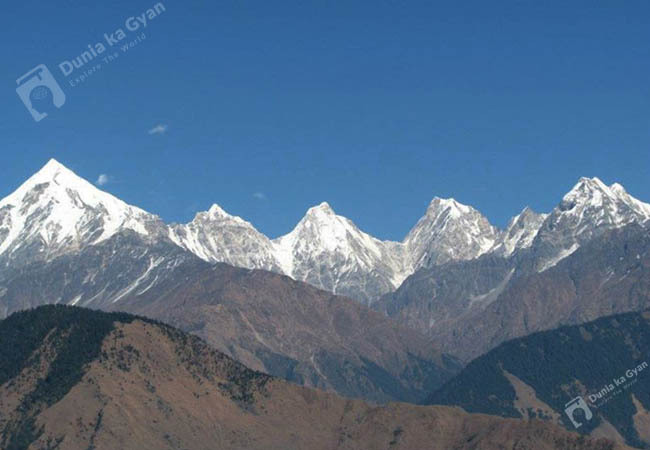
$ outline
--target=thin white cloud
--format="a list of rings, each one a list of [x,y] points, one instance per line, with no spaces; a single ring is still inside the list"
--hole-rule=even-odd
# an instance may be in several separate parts
[[[164,124],[158,124],[153,128],[148,131],[149,136],[150,135],[161,135],[166,133],[168,128],[168,126]]]
[[[253,192],[253,197],[258,200],[265,201],[263,200],[267,200],[267,197],[265,193],[261,192],[255,192],[254,194]]]
[[[96,184],[100,186],[104,186],[110,182],[110,176],[106,174],[100,174],[97,179],[96,182]]]

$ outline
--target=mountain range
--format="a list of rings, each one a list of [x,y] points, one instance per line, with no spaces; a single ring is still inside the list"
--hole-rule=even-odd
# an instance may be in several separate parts
[[[611,314],[650,309],[650,206],[630,196],[619,184],[608,186],[597,179],[582,178],[549,214],[538,214],[527,208],[511,220],[505,231],[492,226],[477,210],[451,199],[435,198],[403,242],[381,241],[365,233],[324,203],[310,209],[291,233],[271,240],[243,219],[229,215],[216,205],[186,225],[166,224],[160,218],[108,195],[52,159],[13,193],[0,202],[0,318],[27,308],[53,303],[140,314],[162,320],[204,338],[218,350],[259,370],[305,385],[380,402],[394,400],[419,401],[459,371],[462,365],[508,340],[567,324],[578,324]]]
[[[55,162],[51,162],[15,193],[0,203],[6,237],[0,272],[0,312],[3,317],[17,311],[52,303],[74,305],[112,311],[130,311],[165,321],[204,338],[215,348],[255,369],[305,385],[335,391],[347,396],[364,398],[378,402],[395,400],[419,402],[461,368],[457,360],[436,350],[426,337],[353,300],[335,295],[274,272],[248,269],[204,260],[176,242],[182,234],[180,226],[168,226],[156,217],[123,203],[98,190]],[[241,219],[227,218],[215,206],[210,213],[199,214],[200,220],[219,225],[213,231],[214,239],[228,242],[250,229]],[[124,220],[124,226],[116,226],[113,216]]]
[[[289,234],[275,239],[268,238],[243,219],[230,215],[217,205],[197,214],[193,221],[185,225],[166,224],[158,217],[121,201],[85,181],[56,161],[51,160],[12,194],[0,201],[0,266],[16,268],[36,260],[50,260],[60,255],[102,242],[119,232],[129,230],[152,242],[170,241],[208,263],[223,262],[239,267],[278,272],[328,291],[353,298],[367,304],[372,304],[383,295],[394,291],[416,272],[456,262],[471,261],[487,254],[511,259],[534,246],[536,254],[535,269],[541,272],[551,267],[603,232],[632,223],[645,224],[650,218],[650,206],[633,198],[618,184],[607,186],[597,179],[582,178],[550,214],[536,214],[528,208],[512,219],[506,230],[499,230],[475,209],[451,199],[434,198],[423,216],[401,242],[382,241],[363,232],[350,220],[336,214],[327,202],[309,209],[304,217]]]
[[[590,239],[580,234],[566,239],[566,244],[574,250],[549,266],[549,255],[558,248],[557,240],[547,241],[547,235],[538,236],[529,248],[508,258],[492,254],[475,259],[421,270],[407,280],[394,292],[386,295],[373,306],[400,322],[431,337],[437,347],[458,357],[467,362],[497,346],[504,341],[564,325],[584,323],[611,314],[650,309],[650,233],[646,223],[631,222],[620,227],[603,227],[595,231],[586,227],[584,233],[597,233]],[[550,222],[544,226],[552,227],[554,223]]]

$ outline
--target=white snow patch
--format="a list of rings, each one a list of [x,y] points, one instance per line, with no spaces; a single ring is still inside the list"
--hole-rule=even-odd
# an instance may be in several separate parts
[[[540,273],[545,271],[554,266],[562,260],[569,256],[576,251],[579,247],[579,243],[574,243],[570,248],[564,249],[558,253],[555,257],[543,264],[541,268],[537,271]]]
[[[512,268],[503,280],[499,284],[489,291],[483,294],[472,296],[470,296],[470,303],[469,307],[472,308],[475,304],[479,304],[480,306],[485,307],[494,302],[505,289],[509,283],[512,277],[515,272],[515,268]]]
[[[149,275],[152,271],[164,261],[163,257],[154,259],[150,258],[149,266],[145,272],[133,282],[130,286],[125,289],[111,301],[115,303],[134,291]]]
[[[77,303],[81,300],[82,296],[83,295],[78,295],[78,296],[73,299],[73,300],[68,303],[68,305],[73,306],[77,305]]]

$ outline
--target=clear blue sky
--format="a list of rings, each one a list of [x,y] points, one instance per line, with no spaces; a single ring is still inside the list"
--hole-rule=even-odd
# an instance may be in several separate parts
[[[619,181],[635,196],[650,201],[650,4],[646,1],[553,1],[455,2],[358,0],[354,1],[164,1],[167,11],[148,23],[146,40],[72,89],[58,67],[124,24],[127,17],[140,15],[157,1],[26,0],[3,3],[0,19],[0,144],[0,196],[5,196],[52,156],[93,182],[101,173],[109,176],[104,189],[169,221],[187,221],[213,203],[245,218],[272,237],[288,232],[310,206],[325,200],[368,232],[382,238],[401,239],[420,216],[433,196],[452,196],[481,210],[499,227],[526,205],[549,211],[580,176],[598,176],[608,183]],[[38,64],[46,64],[65,90],[68,103],[36,124],[15,94],[16,80]],[[148,134],[157,125],[167,126],[166,133]]]

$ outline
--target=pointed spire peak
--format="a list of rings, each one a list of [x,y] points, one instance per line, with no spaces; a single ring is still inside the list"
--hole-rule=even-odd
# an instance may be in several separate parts
[[[37,172],[28,179],[17,191],[23,192],[32,188],[36,185],[47,184],[56,185],[76,190],[90,191],[94,192],[99,190],[96,186],[81,177],[56,160],[52,158]]]
[[[599,178],[586,178],[582,177],[579,181],[563,198],[559,205],[560,211],[571,211],[577,205],[590,205],[593,207],[601,207],[606,202],[620,202],[629,203],[634,200],[619,183],[615,183],[610,186],[605,185]]]
[[[586,177],[581,177],[576,185],[574,186],[573,190],[592,190],[596,189],[606,191],[610,189],[597,177],[590,178]]]
[[[319,215],[334,216],[335,214],[334,210],[331,207],[328,202],[323,202],[318,205],[310,208],[307,212],[307,215]]]
[[[457,203],[455,199],[453,198],[445,198],[437,196],[436,196],[432,199],[431,204],[437,203],[435,204],[446,204],[444,205],[450,204]]]
[[[52,157],[36,174],[39,178],[46,178],[51,179],[55,176],[60,173],[74,174],[72,171]]]
[[[75,174],[56,160],[51,158],[38,172],[33,175],[11,194],[0,202],[0,206],[9,205],[16,207],[13,211],[14,216],[10,223],[17,221],[26,229],[39,229],[49,245],[56,241],[62,245],[69,241],[91,243],[99,242],[124,229],[129,229],[145,236],[151,231],[147,225],[156,217],[136,207],[131,206],[110,194],[100,190],[91,183]],[[88,221],[91,216],[99,219]],[[49,230],[57,230],[52,235]]]
[[[529,206],[526,206],[519,215],[519,217],[526,218],[534,217],[536,218],[542,216],[546,216],[546,214],[540,213],[539,213],[534,210]]]
[[[42,170],[47,169],[57,169],[66,168],[65,166],[55,159],[51,158],[45,165]]]
[[[206,222],[236,222],[236,223],[252,225],[240,217],[227,213],[222,207],[215,203],[206,211],[201,211],[196,213],[194,219],[189,223],[197,222],[201,223]]]
[[[530,217],[536,215],[536,214],[529,206],[525,206],[521,212],[515,216],[511,218],[509,222],[509,226],[522,220],[524,220],[528,217]]]
[[[544,220],[548,215],[543,213],[538,213],[531,208],[530,206],[526,206],[519,214],[515,216],[509,221],[508,228],[511,228],[516,225],[525,225],[532,222],[540,222]]]
[[[616,194],[620,196],[621,195],[628,195],[627,191],[626,190],[621,184],[617,183],[613,183],[610,187],[610,190]]]
[[[589,201],[593,198],[599,199],[604,196],[609,197],[613,195],[613,194],[609,187],[602,182],[599,178],[595,177],[591,178],[581,177],[578,182],[562,199],[562,203],[571,204],[579,203],[583,201]]]
[[[208,211],[210,215],[215,217],[224,216],[231,216],[217,204],[215,203],[210,207],[209,211]]]
[[[198,218],[204,218],[213,219],[233,221],[243,223],[247,222],[240,217],[227,213],[222,207],[215,203],[214,203],[207,212],[200,212],[196,214],[195,220]]]
[[[457,216],[469,213],[473,210],[471,207],[458,202],[452,198],[446,198],[434,197],[430,203],[426,214],[433,214],[437,215],[444,211],[449,210],[452,215]]]

